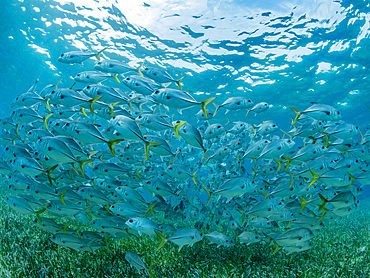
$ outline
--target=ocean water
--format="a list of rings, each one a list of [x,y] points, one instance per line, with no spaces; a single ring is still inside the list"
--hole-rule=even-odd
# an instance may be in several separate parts
[[[270,109],[260,114],[249,113],[247,117],[245,110],[225,114],[222,109],[210,123],[220,123],[226,127],[227,122],[244,121],[255,125],[271,119],[284,131],[289,131],[295,114],[290,107],[303,111],[314,103],[327,104],[340,111],[344,121],[354,124],[365,134],[369,126],[370,114],[370,2],[363,0],[346,1],[316,0],[257,1],[227,0],[191,0],[187,1],[167,0],[128,1],[124,0],[3,0],[0,15],[2,65],[0,71],[0,93],[2,97],[0,119],[9,116],[15,108],[10,105],[15,97],[25,92],[39,79],[37,90],[60,81],[58,87],[71,87],[74,82],[73,77],[84,70],[93,70],[96,61],[94,57],[80,64],[64,64],[56,61],[62,53],[78,50],[96,52],[108,47],[101,55],[102,59],[120,60],[133,67],[141,65],[163,68],[176,79],[185,76],[182,81],[183,89],[199,101],[216,96],[214,103],[221,104],[230,97],[243,96],[250,98],[254,103],[267,102]],[[195,125],[200,125],[193,115],[200,110],[198,106],[184,110],[181,114],[173,108],[168,114],[176,119],[183,119]],[[112,79],[104,81],[104,85],[118,87],[125,91],[127,88]],[[363,194],[357,198],[365,201],[370,191],[363,186]],[[72,88],[81,90],[86,84],[77,84]],[[206,108],[212,112],[216,108],[210,103]],[[201,200],[206,201],[208,196],[202,191]],[[252,162],[248,171],[254,167]],[[182,277],[178,273],[173,277]],[[226,163],[233,163],[230,158]]]

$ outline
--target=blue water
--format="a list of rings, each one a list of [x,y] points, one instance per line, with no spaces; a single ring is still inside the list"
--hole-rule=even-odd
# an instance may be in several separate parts
[[[11,111],[10,104],[14,97],[28,90],[36,78],[40,77],[40,87],[62,80],[59,86],[68,87],[73,83],[72,77],[84,70],[92,70],[95,62],[92,58],[80,65],[61,64],[57,60],[61,53],[76,50],[96,51],[109,46],[102,56],[106,58],[122,60],[132,66],[136,66],[145,61],[146,66],[161,66],[174,76],[188,75],[183,81],[185,90],[197,95],[203,94],[217,96],[216,103],[222,103],[228,96],[247,95],[255,102],[265,101],[272,105],[270,109],[257,118],[250,116],[251,123],[274,118],[283,129],[289,129],[290,119],[294,114],[289,108],[305,109],[312,102],[329,104],[339,109],[346,121],[357,124],[363,131],[368,126],[370,111],[366,106],[370,104],[369,79],[370,46],[369,29],[369,5],[368,1],[222,1],[175,1],[126,1],[114,0],[96,1],[92,0],[80,1],[26,1],[4,0],[1,11],[1,73],[0,93],[2,97],[0,117],[8,115]],[[190,109],[187,113],[196,111]]]

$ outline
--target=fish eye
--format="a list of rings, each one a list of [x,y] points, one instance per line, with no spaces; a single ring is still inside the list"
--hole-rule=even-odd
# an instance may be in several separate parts
[[[128,221],[131,223],[134,221],[131,219]]]
[[[248,99],[248,103],[250,103],[252,101]]]
[[[77,74],[78,78],[80,75],[81,74]]]
[[[154,94],[158,94],[160,92],[158,90],[154,92]]]
[[[90,85],[89,85],[85,88],[89,89],[90,87]]]
[[[125,79],[128,81],[130,81],[130,78],[128,77]]]
[[[220,124],[218,127],[217,125],[217,128],[221,128]]]

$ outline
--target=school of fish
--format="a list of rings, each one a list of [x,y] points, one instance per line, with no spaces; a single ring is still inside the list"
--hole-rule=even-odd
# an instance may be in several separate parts
[[[62,54],[57,61],[72,65],[96,57],[95,70],[81,72],[73,78],[82,89],[60,88],[56,82],[37,91],[38,81],[26,92],[19,95],[12,103],[13,113],[1,120],[1,140],[4,156],[0,164],[0,172],[6,179],[12,193],[4,200],[11,208],[23,214],[35,215],[35,225],[51,234],[51,240],[59,245],[81,251],[93,251],[108,245],[108,241],[123,238],[133,240],[141,236],[161,239],[158,250],[166,243],[176,245],[179,251],[185,246],[191,246],[202,240],[222,247],[231,247],[237,244],[253,244],[263,241],[274,245],[274,253],[282,249],[289,253],[305,251],[312,248],[312,238],[328,222],[350,214],[356,209],[362,186],[370,182],[370,131],[362,134],[356,126],[343,120],[340,111],[328,105],[314,103],[302,111],[293,108],[291,130],[281,131],[274,120],[251,124],[248,118],[266,111],[270,106],[267,102],[255,103],[247,97],[230,97],[220,104],[215,97],[199,99],[182,89],[182,78],[174,78],[163,69],[141,65],[134,68],[118,60],[101,59],[102,49],[99,53],[74,51]],[[126,258],[137,270],[151,272],[138,255],[128,251]],[[220,111],[231,114],[244,109],[246,116],[238,121],[221,124],[225,119]],[[190,118],[181,118],[182,110],[190,107],[198,107],[200,112]],[[90,225],[91,229],[71,229],[68,224],[72,221]],[[101,84],[108,79],[116,80],[115,88]],[[173,108],[180,113],[173,117]]]

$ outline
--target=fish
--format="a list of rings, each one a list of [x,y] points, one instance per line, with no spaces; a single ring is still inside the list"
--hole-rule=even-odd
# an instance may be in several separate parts
[[[125,253],[125,258],[130,264],[132,266],[138,271],[139,275],[141,274],[141,270],[145,270],[151,278],[155,277],[153,276],[155,275],[151,272],[151,268],[150,267],[148,268],[142,260],[139,255],[136,254],[130,251],[129,251]]]
[[[337,121],[341,119],[342,119],[341,113],[338,110],[331,106],[324,104],[320,104],[316,103],[311,106],[305,110],[304,111],[300,111],[292,107],[291,108],[296,114],[296,116],[292,123],[293,125],[301,116],[302,115],[307,115],[317,120],[332,121]]]
[[[105,47],[105,48],[96,53],[79,51],[72,51],[61,54],[59,58],[57,59],[59,62],[68,64],[81,63],[86,60],[92,57],[96,57],[97,60],[100,60],[100,54],[108,48],[109,47]]]
[[[183,109],[185,109],[196,105],[200,105],[201,109],[206,117],[208,116],[206,109],[206,105],[212,102],[216,98],[214,97],[210,98],[203,101],[197,101],[187,92],[175,89],[168,88],[159,89],[154,91],[151,96],[156,102],[169,107],[176,108],[181,115]]]
[[[203,235],[211,242],[208,244],[216,244],[217,246],[217,248],[221,246],[229,247],[235,245],[235,240],[231,237],[223,234],[216,231],[214,231],[210,233]]]
[[[179,246],[178,252],[180,252],[183,247],[183,246],[188,245],[191,247],[197,242],[201,241],[204,237],[203,233],[196,229],[192,228],[179,228],[181,229],[177,229],[175,233],[171,236],[167,238],[161,233],[157,230],[155,231],[157,235],[161,238],[161,242],[158,247],[156,251],[160,250],[167,241],[170,241]]]
[[[159,83],[163,83],[174,82],[181,90],[182,88],[182,84],[180,83],[186,76],[186,75],[176,80],[166,71],[160,68],[148,67],[145,66],[144,68],[143,66],[141,71],[143,75]]]

